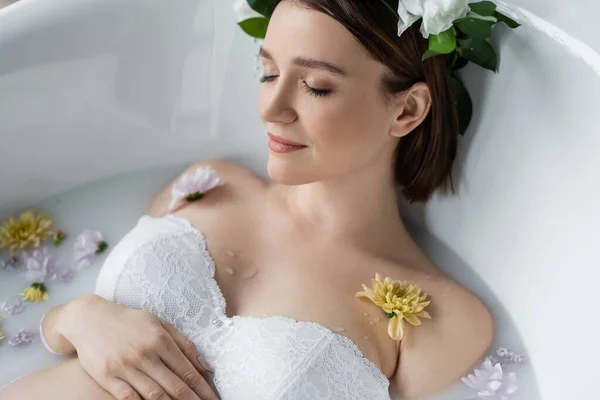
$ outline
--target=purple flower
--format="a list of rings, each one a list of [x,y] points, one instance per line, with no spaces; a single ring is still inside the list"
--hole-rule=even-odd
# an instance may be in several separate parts
[[[15,315],[19,314],[23,312],[25,308],[25,304],[19,296],[16,296],[6,301],[2,309],[10,315]]]
[[[500,357],[508,357],[509,353],[509,350],[506,348],[500,347],[496,352],[496,354]]]
[[[56,265],[51,255],[46,248],[44,248],[35,250],[30,253],[25,255],[25,262],[27,270],[26,279],[31,282],[44,282],[45,280],[53,278],[56,271]]]
[[[31,344],[32,341],[34,337],[34,333],[31,332],[27,330],[23,329],[16,335],[9,340],[9,344],[13,346],[25,346]]]
[[[500,347],[496,352],[496,354],[500,357],[504,358],[507,363],[506,363],[502,365],[519,364],[525,362],[526,358],[523,354],[506,348]]]
[[[74,252],[74,259],[76,267],[79,270],[90,265],[94,256],[94,255],[102,253],[108,246],[104,240],[102,234],[97,231],[85,230],[75,239]]]
[[[68,268],[64,268],[60,270],[59,274],[59,278],[62,282],[66,284],[70,283],[74,279],[75,273],[76,272],[72,269]]]
[[[213,168],[208,166],[196,168],[195,173],[188,173],[183,175],[178,182],[173,185],[171,193],[172,197],[169,207],[169,213],[176,207],[177,203],[183,199],[185,199],[190,202],[200,200],[205,193],[223,184]]]
[[[512,372],[506,373],[500,363],[494,364],[489,357],[479,367],[475,369],[474,373],[462,378],[462,382],[470,388],[472,392],[465,398],[472,400],[476,399],[497,400],[509,400],[518,390],[516,373]]]

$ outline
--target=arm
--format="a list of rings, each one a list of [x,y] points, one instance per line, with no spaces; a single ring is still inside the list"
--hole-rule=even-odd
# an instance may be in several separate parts
[[[455,383],[469,372],[489,348],[493,337],[493,320],[487,308],[473,295],[456,284],[448,281],[444,283],[440,282],[437,292],[443,293],[443,301],[432,301],[432,319],[419,327],[406,326],[405,336],[400,346],[400,352],[397,370],[394,379],[400,399],[422,399],[432,395]]]
[[[31,374],[19,379],[10,385],[0,390],[0,399],[7,400],[40,399],[49,400],[115,400],[115,398],[102,389],[85,371],[77,359],[73,358],[56,367]]]
[[[210,400],[218,398],[201,374],[208,371],[200,359],[195,345],[172,326],[149,313],[120,306],[95,295],[86,295],[52,311],[44,320],[43,330],[50,350],[56,352],[71,352],[76,349],[78,356],[75,363],[96,382],[98,386],[117,399],[156,399],[163,395],[165,399],[173,398],[185,400]],[[10,385],[24,388],[30,380],[29,376]],[[53,373],[46,371],[40,374],[45,383]],[[78,367],[71,366],[72,370],[66,370],[78,372]],[[37,390],[34,385],[30,390]]]

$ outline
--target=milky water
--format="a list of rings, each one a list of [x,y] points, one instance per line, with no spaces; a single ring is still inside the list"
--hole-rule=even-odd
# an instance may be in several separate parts
[[[180,171],[182,166],[146,170],[122,175],[86,185],[50,198],[38,204],[34,208],[47,210],[55,222],[55,227],[64,230],[70,235],[60,248],[51,250],[59,260],[58,266],[70,266],[74,237],[84,229],[91,229],[101,231],[110,246],[114,246],[137,221],[155,192]],[[43,314],[56,305],[62,304],[80,295],[94,291],[95,280],[106,254],[95,258],[94,263],[87,269],[78,273],[72,283],[65,284],[57,280],[48,283],[50,301],[39,303],[27,303],[24,313],[14,316],[1,312],[5,319],[2,324],[7,337],[0,345],[0,386],[30,372],[52,366],[61,362],[61,357],[47,353],[37,337],[30,346],[16,348],[8,344],[8,338],[24,328],[37,332],[39,320]],[[496,323],[496,338],[490,354],[500,346],[520,351],[524,350],[516,328],[502,306],[475,272],[433,238],[414,227],[410,227],[413,235],[434,261],[452,276],[475,292],[492,309]],[[27,284],[22,267],[14,271],[0,271],[0,306],[7,299],[19,293]],[[538,400],[534,375],[528,363],[516,366],[520,390],[511,400]],[[430,400],[452,400],[463,399],[467,393],[464,384],[458,384]],[[7,258],[7,253],[0,253],[0,259]]]

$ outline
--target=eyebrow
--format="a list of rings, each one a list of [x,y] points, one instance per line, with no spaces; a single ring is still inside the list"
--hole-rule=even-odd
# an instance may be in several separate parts
[[[348,76],[347,72],[341,68],[331,63],[324,61],[311,58],[299,57],[294,57],[291,62],[293,64],[300,67],[315,69],[320,69],[325,70],[334,74],[342,76]],[[259,53],[261,57],[274,61],[274,60],[270,53],[261,46]]]

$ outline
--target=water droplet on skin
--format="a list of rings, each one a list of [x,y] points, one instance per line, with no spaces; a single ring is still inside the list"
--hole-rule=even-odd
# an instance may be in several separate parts
[[[334,326],[333,331],[337,333],[344,332],[345,330],[345,328],[341,327],[335,327]]]
[[[379,317],[376,317],[374,320],[375,323],[379,323],[381,321]]]
[[[227,267],[226,270],[227,274],[230,274],[228,275],[233,276],[235,272],[231,267]]]
[[[366,317],[370,316],[369,315],[369,314],[365,312],[365,313],[362,314]]]
[[[228,251],[227,249],[226,254],[231,257],[235,257],[235,253],[233,251],[229,250]]]
[[[372,321],[369,322],[370,325],[374,325],[374,322]]]
[[[365,339],[368,340],[369,340],[369,337],[368,336],[364,336]]]

